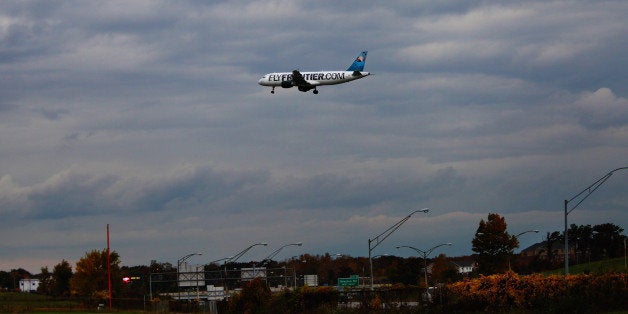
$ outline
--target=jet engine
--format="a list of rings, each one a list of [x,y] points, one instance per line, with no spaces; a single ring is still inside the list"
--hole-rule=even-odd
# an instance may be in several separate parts
[[[290,88],[294,86],[292,82],[293,81],[282,81],[281,83],[281,87],[284,88]]]
[[[299,91],[304,92],[306,92],[314,88],[313,86],[298,86]]]

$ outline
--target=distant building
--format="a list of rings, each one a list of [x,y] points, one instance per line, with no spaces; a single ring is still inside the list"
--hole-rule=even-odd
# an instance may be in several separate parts
[[[524,249],[520,252],[520,256],[525,257],[535,257],[548,258],[547,245],[547,240],[539,243],[534,244]],[[564,242],[560,241],[556,241],[552,243],[551,251],[554,258],[558,260],[564,260]],[[571,245],[569,255],[573,256],[574,249]]]
[[[39,279],[21,279],[19,282],[19,287],[20,291],[25,292],[36,292],[39,286]]]
[[[448,258],[448,262],[455,267],[458,273],[464,276],[468,276],[476,269],[477,265],[474,258],[471,256],[464,256],[458,257]],[[427,267],[428,274],[432,274],[432,270],[434,263],[430,263]]]
[[[476,266],[474,259],[470,258],[466,259],[464,259],[453,261],[450,262],[455,265],[459,273],[466,276],[473,272],[473,271]]]

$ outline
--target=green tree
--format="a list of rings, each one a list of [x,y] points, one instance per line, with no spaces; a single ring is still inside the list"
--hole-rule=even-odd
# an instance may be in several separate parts
[[[454,282],[458,280],[462,277],[458,272],[457,268],[454,264],[450,262],[445,254],[441,254],[433,260],[432,269],[432,279],[434,283],[449,283]]]
[[[623,237],[622,233],[624,229],[612,223],[605,223],[603,224],[593,226],[593,254],[595,259],[612,258],[620,256],[623,251]]]
[[[9,272],[4,271],[0,271],[0,291],[2,291],[11,287],[11,278]]]
[[[2,280],[6,280],[5,286],[13,291],[19,291],[19,281],[22,279],[26,279],[31,278],[33,277],[31,273],[26,270],[22,268],[17,268],[19,269],[12,269],[8,274],[8,278]]]
[[[71,266],[68,261],[62,260],[60,263],[54,266],[52,276],[53,280],[53,284],[51,292],[53,296],[69,296],[70,292],[70,281],[73,275]]]
[[[507,262],[514,249],[518,247],[518,241],[516,237],[511,235],[506,231],[507,225],[504,218],[499,215],[494,213],[489,213],[487,221],[481,220],[472,243],[472,250],[478,254],[478,270],[480,274],[488,275],[506,271],[508,268]]]
[[[41,272],[39,275],[40,282],[36,292],[47,295],[51,295],[52,293],[53,280],[52,275],[49,271],[47,266],[41,268]]]
[[[123,266],[121,268],[121,273],[122,277],[129,277],[129,281],[122,284],[121,297],[125,298],[129,298],[142,299],[146,295],[150,294],[150,280],[151,270],[150,266],[139,265],[141,266],[131,266],[133,267]],[[203,282],[199,280],[199,286],[203,287]]]
[[[589,260],[593,243],[593,228],[589,225],[584,225],[578,226],[572,223],[568,231],[569,243],[571,247],[575,246],[576,258],[576,263],[580,263],[586,260]]]
[[[70,282],[72,293],[82,297],[86,297],[93,301],[100,301],[108,298],[107,256],[107,248],[101,251],[95,250],[86,253],[84,257],[79,260],[76,264],[76,271]],[[114,293],[119,290],[121,281],[119,265],[120,261],[119,256],[115,251],[110,253],[110,262],[112,286],[112,292]]]
[[[159,263],[156,261],[151,261],[149,273],[149,277],[152,276],[148,281],[153,281],[152,286],[154,296],[160,294],[158,293],[173,292],[177,291],[177,272],[175,267],[170,263]]]
[[[544,242],[545,248],[544,248],[547,257],[546,262],[545,269],[552,269],[559,265],[556,263],[558,263],[556,251],[554,247],[556,243],[561,243],[564,241],[564,237],[557,231],[552,232],[547,232],[546,239]]]

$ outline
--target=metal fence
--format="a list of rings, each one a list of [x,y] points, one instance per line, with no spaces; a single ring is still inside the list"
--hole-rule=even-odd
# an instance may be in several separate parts
[[[277,268],[251,267],[253,268],[229,269],[225,269],[209,271],[201,270],[197,271],[175,272],[151,273],[149,277],[149,298],[152,300],[156,298],[171,298],[177,300],[219,300],[227,298],[234,292],[240,290],[245,283],[257,278],[263,278],[272,290],[293,289],[297,286],[297,279],[294,269],[285,267]]]

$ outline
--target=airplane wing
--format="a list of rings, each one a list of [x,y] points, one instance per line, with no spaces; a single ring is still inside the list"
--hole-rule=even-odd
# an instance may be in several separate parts
[[[309,87],[313,85],[309,83],[304,79],[304,78],[302,74],[297,70],[295,70],[294,69],[292,78],[294,85],[304,87]]]

